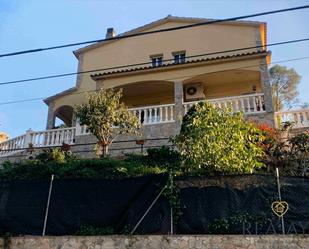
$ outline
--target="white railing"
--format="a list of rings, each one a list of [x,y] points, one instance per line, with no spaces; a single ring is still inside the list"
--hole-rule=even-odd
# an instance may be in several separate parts
[[[35,132],[31,132],[30,134],[30,138],[29,143],[33,144],[34,147],[56,146],[62,145],[64,143],[68,144],[72,144],[74,143],[75,135],[75,127],[70,127],[68,128],[54,129],[42,131]]]
[[[91,134],[86,125],[80,126],[78,123],[75,127],[48,130],[35,132],[31,130],[27,131],[27,133],[21,136],[0,143],[0,158],[20,151],[19,149],[23,149],[28,147],[30,143],[35,147],[61,146],[62,143],[73,144],[75,140],[75,136]],[[264,101],[264,95],[262,94],[254,94],[206,100],[208,101],[216,106],[221,108],[232,107],[233,112],[243,111],[246,114],[252,114],[265,112]],[[141,124],[145,125],[169,123],[175,121],[174,114],[175,104],[168,104],[164,105],[160,105],[134,108],[129,109],[130,112],[137,116]],[[305,124],[308,120],[308,112],[301,111],[300,113],[294,111],[292,116],[298,118],[296,124]],[[197,101],[193,102],[186,102],[183,104],[184,108],[184,114],[188,111],[190,107],[197,103]],[[280,113],[277,115],[284,115],[287,113]],[[281,119],[285,121],[285,118]]]
[[[174,104],[165,104],[167,105],[150,106],[135,108],[133,108],[129,109],[130,112],[137,116],[141,124],[146,125],[150,124],[154,124],[165,123],[174,122]]]
[[[25,141],[26,137],[26,134],[23,134],[23,135],[16,137],[12,139],[10,139],[0,143],[0,157],[10,155],[15,153],[19,151],[18,149],[24,148]]]
[[[63,143],[72,144],[74,143],[75,136],[75,132],[76,128],[75,127],[66,128],[49,130],[40,131],[34,132],[36,131],[29,130],[23,135],[0,143],[0,157],[8,156],[19,152],[27,148],[31,143],[35,147],[61,146]]]
[[[258,93],[260,94],[254,94],[238,96],[229,97],[214,99],[205,100],[211,103],[215,106],[219,108],[224,108],[231,107],[233,112],[242,112],[245,114],[255,114],[265,112],[264,98],[264,94],[262,93]],[[191,107],[199,101],[196,101],[192,102],[185,102],[183,103],[184,107],[184,113],[188,113],[187,112],[190,108]]]
[[[309,127],[309,108],[305,109],[293,110],[276,112],[275,115],[278,127],[279,126],[286,122],[291,122],[292,124],[292,128],[298,128]]]
[[[141,124],[145,125],[158,124],[174,122],[174,108],[175,104],[165,104],[167,105],[148,106],[144,107],[130,108],[129,111],[130,112],[137,116]],[[76,133],[78,135],[86,135],[90,134],[90,131],[88,130],[86,125],[81,125],[77,124],[77,128]]]
[[[80,136],[81,135],[89,135],[91,133],[87,127],[86,125],[80,125],[77,121],[76,123],[76,135]]]

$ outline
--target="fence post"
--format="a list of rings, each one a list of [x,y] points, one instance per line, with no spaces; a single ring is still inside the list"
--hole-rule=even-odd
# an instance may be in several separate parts
[[[170,210],[171,215],[170,220],[170,233],[172,236],[174,232],[173,231],[173,207],[171,207]]]
[[[146,216],[149,212],[153,206],[157,201],[163,192],[166,188],[167,186],[165,185],[159,193],[151,204],[141,218],[135,226],[131,232],[130,235],[133,235],[135,231]]]
[[[33,130],[32,132],[31,128],[27,130],[26,133],[26,134],[23,146],[25,148],[27,148],[30,143],[32,143],[32,134]]]
[[[76,123],[76,129],[75,133],[76,137],[77,135],[81,135],[81,126],[78,121],[80,120],[77,120]]]
[[[279,200],[281,203],[282,198],[281,200],[281,194],[280,183],[279,174],[279,170],[277,166],[276,169],[276,174],[277,182],[278,194]],[[284,236],[285,232],[285,227],[283,215],[282,214],[281,219],[282,233]]]
[[[48,196],[46,209],[44,221],[42,236],[45,236],[47,222],[49,209],[50,201],[51,194],[53,185],[54,175],[55,174],[52,174],[50,182],[49,191]]]

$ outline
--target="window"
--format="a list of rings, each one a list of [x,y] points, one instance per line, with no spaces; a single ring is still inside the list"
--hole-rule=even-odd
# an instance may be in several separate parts
[[[179,51],[177,52],[173,52],[172,54],[174,57],[174,63],[177,64],[181,63],[185,63],[186,57],[186,52],[184,51]]]
[[[162,59],[162,57],[158,57],[156,58],[152,58],[152,66],[154,67],[163,65],[162,64],[163,57]]]
[[[156,55],[151,55],[150,57],[152,64],[153,68],[154,67],[162,66],[163,62],[163,54],[158,54]]]

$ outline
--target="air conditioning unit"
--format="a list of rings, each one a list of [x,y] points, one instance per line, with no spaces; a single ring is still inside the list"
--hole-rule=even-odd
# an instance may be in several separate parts
[[[205,99],[205,96],[203,91],[203,87],[201,83],[193,83],[195,84],[191,84],[185,85],[185,100],[188,101],[192,101]]]

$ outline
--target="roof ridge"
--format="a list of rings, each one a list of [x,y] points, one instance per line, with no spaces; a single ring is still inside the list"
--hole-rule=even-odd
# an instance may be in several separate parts
[[[134,33],[142,32],[143,30],[154,27],[162,23],[166,22],[170,20],[178,21],[182,21],[203,22],[212,21],[225,20],[223,19],[213,19],[197,17],[186,17],[174,16],[170,14],[167,16],[157,20],[151,22],[130,30],[124,32],[117,35],[116,36],[116,37],[120,37]],[[102,44],[102,45],[107,42],[114,42],[118,40],[116,38],[115,40],[107,41],[103,41],[88,45],[74,51],[73,52],[77,58],[80,52],[87,49],[92,49],[90,48],[95,47]],[[231,24],[257,25],[262,23],[264,22],[252,21],[245,21],[241,20],[237,21],[238,20],[234,21],[229,21],[223,22],[220,24],[233,23]],[[221,23],[216,23],[219,24]]]

